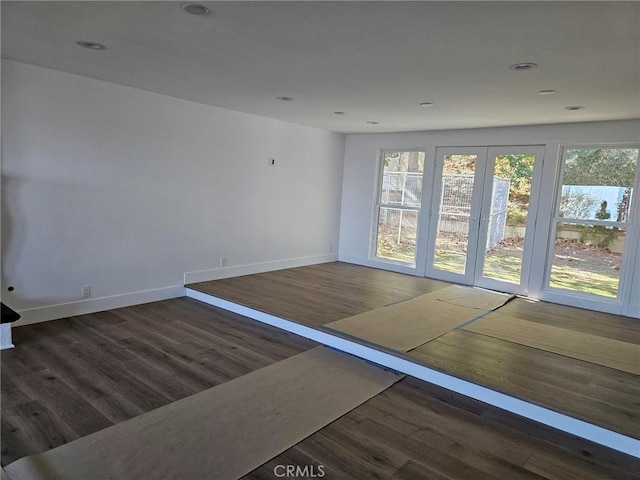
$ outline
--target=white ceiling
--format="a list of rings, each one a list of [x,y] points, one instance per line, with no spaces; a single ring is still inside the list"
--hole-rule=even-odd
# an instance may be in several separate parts
[[[207,104],[339,132],[387,132],[640,118],[640,2],[401,2],[199,2],[211,8],[211,14],[203,17],[186,14],[177,2],[130,1],[124,2],[2,2],[2,57]],[[104,51],[93,51],[76,46],[77,39],[99,42],[109,47]],[[525,72],[511,72],[507,66],[521,62],[536,62],[540,68]],[[565,111],[568,105],[586,105],[585,111]],[[539,96],[538,90],[557,89],[557,95]],[[276,96],[294,97],[294,101],[277,101]],[[420,102],[435,102],[435,107],[419,107]]]

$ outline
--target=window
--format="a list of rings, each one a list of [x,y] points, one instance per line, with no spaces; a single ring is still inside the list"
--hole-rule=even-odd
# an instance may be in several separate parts
[[[635,148],[570,148],[563,151],[563,174],[556,206],[551,248],[553,253],[546,286],[577,293],[617,299],[621,288],[622,271],[624,267],[625,243],[627,232],[631,225],[639,150]]]
[[[422,184],[425,156],[424,151],[383,151],[381,157],[381,176],[379,186],[377,210],[377,227],[375,247],[375,254],[377,258],[415,265],[418,221],[422,198]]]

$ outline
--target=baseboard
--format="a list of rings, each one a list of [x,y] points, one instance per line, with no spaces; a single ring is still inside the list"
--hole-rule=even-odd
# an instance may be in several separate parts
[[[339,261],[363,266],[405,274],[417,276],[417,271],[415,267],[407,266],[391,262],[379,261],[372,260],[366,257],[348,254],[341,254],[339,256]]]
[[[228,301],[224,299],[186,288],[186,296],[307,338],[366,360],[412,376],[455,392],[492,405],[512,413],[630,455],[640,459],[640,440],[635,439],[549,409],[433,369],[396,354],[389,353],[304,325]]]
[[[183,286],[173,286],[162,288],[111,296],[85,300],[55,305],[39,307],[20,311],[21,319],[12,324],[14,327],[47,321],[119,308],[185,296],[185,290]]]
[[[184,285],[188,284],[254,274],[290,268],[312,265],[337,261],[339,256],[335,253],[293,258],[266,262],[226,267],[214,268],[200,271],[186,272],[184,275]]]
[[[631,317],[640,319],[640,306],[628,306],[626,310],[622,312],[624,316],[625,315]]]

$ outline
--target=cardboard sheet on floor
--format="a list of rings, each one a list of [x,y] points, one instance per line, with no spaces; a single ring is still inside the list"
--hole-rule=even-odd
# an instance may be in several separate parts
[[[236,479],[246,474],[387,388],[400,379],[401,375],[386,371],[350,356],[320,346],[238,378],[43,453],[23,458],[5,467],[12,480],[145,479]]]
[[[426,343],[504,304],[514,296],[481,289],[454,285],[437,291],[422,295],[401,303],[384,307],[326,324],[323,328],[339,331],[360,339],[398,351],[406,352]]]
[[[600,365],[635,374],[640,376],[640,345],[593,335],[515,318],[496,312],[465,326],[464,330],[500,339]]]

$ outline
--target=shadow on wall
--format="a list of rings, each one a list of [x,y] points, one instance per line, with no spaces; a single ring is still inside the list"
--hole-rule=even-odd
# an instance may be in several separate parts
[[[30,230],[29,224],[24,213],[23,196],[23,191],[28,181],[25,177],[2,174],[0,178],[2,184],[0,200],[1,204],[0,210],[1,218],[1,251],[2,267],[0,289],[0,297],[4,303],[19,312],[27,308],[46,306],[61,302],[49,297],[36,297],[27,293],[28,285],[23,284],[27,277],[20,272],[28,262],[24,261],[24,249]]]
[[[28,310],[84,301],[78,292],[71,293],[68,284],[77,280],[80,262],[76,264],[68,258],[78,257],[78,245],[98,222],[105,229],[103,219],[97,217],[88,202],[94,201],[93,193],[88,186],[61,177],[54,169],[55,176],[46,171],[39,175],[14,175],[3,173],[1,177],[2,186],[0,199],[1,203],[2,265],[0,294],[3,302],[21,314]],[[78,199],[85,199],[85,203],[77,206],[74,202]],[[108,268],[108,262],[103,262],[104,268]],[[14,291],[8,291],[9,287],[14,287]]]
[[[17,299],[15,292],[11,293],[8,289],[14,287],[18,289],[19,285],[12,283],[12,279],[8,277],[7,272],[14,272],[19,262],[18,261],[22,251],[22,247],[26,238],[26,224],[16,221],[19,210],[21,184],[25,181],[18,177],[3,174],[0,179],[2,183],[0,200],[1,210],[1,239],[2,277],[0,285],[2,289],[0,296],[4,302],[12,307]]]

